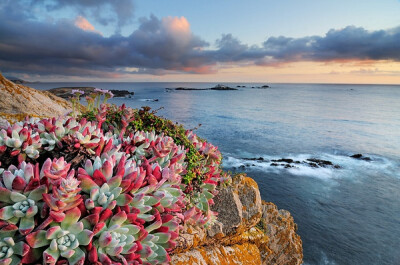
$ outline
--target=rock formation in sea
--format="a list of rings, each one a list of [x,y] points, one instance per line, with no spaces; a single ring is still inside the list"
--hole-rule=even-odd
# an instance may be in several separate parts
[[[178,238],[178,243],[171,254],[171,264],[258,264],[287,264],[296,265],[301,264],[303,259],[302,242],[297,232],[297,226],[289,212],[284,210],[278,210],[277,206],[270,202],[262,201],[257,183],[242,173],[233,177],[231,185],[227,185],[220,189],[219,193],[214,199],[215,204],[212,206],[212,210],[218,213],[217,220],[208,227],[192,226],[186,223]],[[0,117],[13,120],[22,119],[25,115],[42,116],[52,116],[65,114],[71,107],[70,103],[46,91],[40,91],[24,86],[14,84],[0,75]]]

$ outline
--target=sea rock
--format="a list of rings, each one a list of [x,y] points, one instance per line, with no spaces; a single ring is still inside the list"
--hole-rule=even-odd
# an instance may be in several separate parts
[[[239,174],[232,179],[232,185],[222,189],[214,199],[215,203],[211,208],[218,213],[218,221],[208,228],[186,225],[178,238],[178,243],[171,257],[171,264],[210,264],[252,264],[256,265],[263,264],[292,264],[296,265],[302,263],[302,243],[300,238],[296,233],[297,227],[288,211],[280,210],[272,203],[262,202],[257,182],[243,174]]]
[[[366,157],[361,154],[353,154],[355,155],[351,155],[350,157],[356,159],[367,161],[371,161],[372,159],[370,157]]]
[[[197,91],[205,90],[209,90],[209,88],[198,88],[182,87],[178,87],[174,89],[177,90],[189,90],[187,91],[195,90],[193,91],[199,90]]]
[[[212,90],[238,90],[238,89],[227,86],[225,85],[219,84],[214,87],[210,88]]]
[[[265,85],[264,85],[260,88],[269,88],[271,86]]]
[[[302,161],[294,160],[290,158],[282,158],[278,159],[272,159],[270,164],[268,165],[276,167],[281,166],[287,169],[290,168],[294,168],[298,167],[299,164],[313,168],[321,168],[319,167],[339,169],[341,168],[338,164],[333,164],[331,161],[314,158],[309,158]],[[261,156],[260,158],[243,158],[250,161],[256,161],[260,163],[265,162],[269,162],[268,160],[264,160]],[[361,158],[357,154],[355,158],[366,160],[370,160],[370,158],[368,157]],[[238,168],[242,169],[245,169],[245,166],[241,167]],[[250,164],[246,164],[247,167]]]
[[[11,122],[21,120],[28,115],[36,117],[42,117],[57,116],[65,114],[71,110],[71,103],[46,91],[41,91],[25,86],[11,82],[0,74],[0,116]]]
[[[175,88],[175,90],[179,90],[194,91],[211,90],[239,90],[236,88],[234,88],[223,85],[221,84],[219,84],[214,87],[210,88],[199,88],[183,87],[179,87]]]

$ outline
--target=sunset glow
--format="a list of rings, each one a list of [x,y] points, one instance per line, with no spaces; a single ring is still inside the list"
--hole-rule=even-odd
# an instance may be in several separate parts
[[[367,83],[400,84],[400,22],[396,14],[400,13],[400,2],[388,0],[377,2],[361,2],[357,5],[340,0],[336,5],[329,3],[313,3],[306,1],[301,7],[294,0],[289,4],[252,2],[245,6],[238,1],[232,1],[228,13],[222,4],[210,2],[206,4],[193,6],[180,0],[181,8],[178,12],[167,4],[159,1],[138,3],[126,0],[124,5],[114,5],[106,1],[98,1],[95,6],[91,1],[83,1],[75,4],[57,0],[32,2],[29,6],[23,1],[7,1],[0,3],[1,22],[0,27],[0,69],[4,74],[42,81],[85,80],[112,81],[116,79],[123,81],[158,81],[279,82],[336,83]],[[241,11],[252,12],[253,16],[239,15]],[[335,17],[330,11],[343,7]],[[265,16],[261,16],[263,9],[272,11]],[[359,12],[361,6],[364,13]],[[373,15],[373,24],[370,19]]]

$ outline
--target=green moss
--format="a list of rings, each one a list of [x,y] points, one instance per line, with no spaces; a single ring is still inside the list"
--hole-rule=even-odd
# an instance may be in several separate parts
[[[202,183],[203,179],[202,174],[198,170],[201,166],[204,158],[197,150],[187,137],[185,128],[181,125],[156,115],[157,111],[150,111],[151,107],[143,107],[139,110],[133,110],[133,120],[130,121],[126,131],[154,131],[158,134],[163,133],[167,136],[171,137],[177,145],[183,145],[187,150],[185,162],[187,162],[187,172],[183,178],[185,184],[193,184],[193,179],[197,183]],[[105,124],[108,126],[112,126],[116,127],[122,123],[122,119],[124,115],[124,110],[112,105],[107,114]],[[80,118],[85,118],[89,121],[96,121],[97,110],[95,111],[90,111],[86,110],[81,113]]]

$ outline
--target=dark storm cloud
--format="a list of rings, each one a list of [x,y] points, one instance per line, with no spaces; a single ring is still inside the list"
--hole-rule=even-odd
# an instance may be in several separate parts
[[[330,30],[324,37],[315,36],[300,38],[272,37],[263,43],[265,55],[269,56],[275,60],[283,62],[304,61],[324,61],[347,60],[387,60],[400,61],[400,27],[390,30],[368,31],[359,27],[350,26],[339,30]],[[263,62],[268,64],[268,59]]]
[[[191,32],[189,23],[185,18],[169,17],[161,19],[154,16],[139,19],[139,26],[128,37],[117,34],[107,37],[102,35],[89,27],[82,29],[71,20],[55,20],[48,22],[40,21],[27,11],[23,1],[6,1],[0,3],[0,70],[9,73],[23,73],[44,75],[113,77],[117,74],[131,73],[136,74],[161,74],[181,72],[192,73],[209,73],[218,70],[219,64],[229,63],[240,64],[272,65],[300,61],[319,61],[323,62],[347,60],[385,60],[400,61],[400,28],[390,30],[368,31],[364,29],[351,26],[338,30],[331,30],[324,36],[313,36],[300,38],[270,37],[261,46],[245,44],[230,34],[223,35],[216,41],[214,49],[209,49],[209,44]],[[96,7],[96,3],[100,5],[111,5],[120,18],[128,17],[129,9],[126,14],[119,10],[124,7],[117,4],[128,0],[116,1],[96,0],[63,0],[53,1],[36,0],[30,4],[57,10],[66,6]]]

